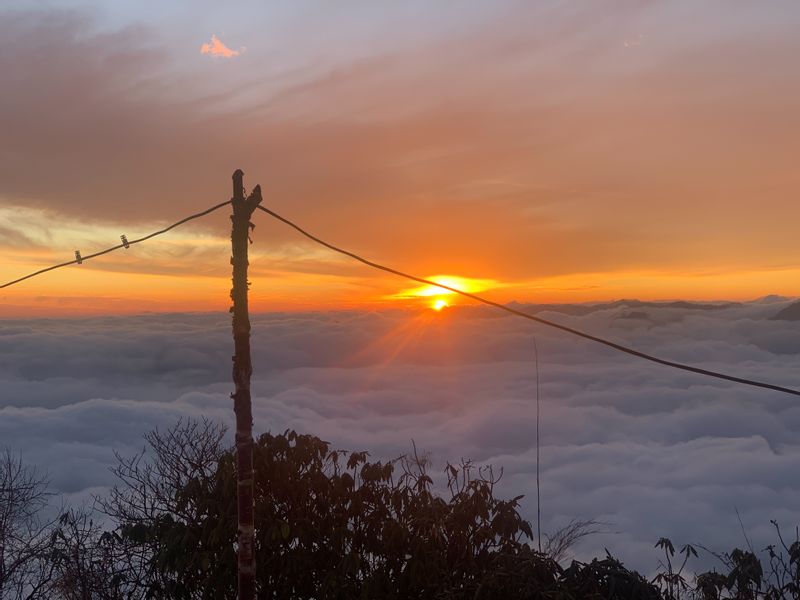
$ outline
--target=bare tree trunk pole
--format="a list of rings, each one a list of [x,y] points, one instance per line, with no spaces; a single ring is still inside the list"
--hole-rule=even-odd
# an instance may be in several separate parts
[[[232,324],[235,352],[233,359],[233,379],[235,390],[232,395],[236,420],[237,505],[238,509],[238,551],[237,560],[239,600],[254,600],[256,567],[255,556],[253,448],[250,382],[252,371],[250,347],[250,324],[248,306],[248,248],[251,215],[261,200],[260,186],[255,187],[249,197],[244,197],[243,172],[237,169],[233,174],[232,221],[232,255],[231,262],[233,269],[231,297],[233,301],[232,314]]]

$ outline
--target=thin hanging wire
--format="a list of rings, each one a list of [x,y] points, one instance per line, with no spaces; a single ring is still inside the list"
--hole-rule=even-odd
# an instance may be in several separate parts
[[[374,262],[329,243],[315,236],[294,223],[271,210],[260,205],[258,209],[291,227],[309,239],[336,252],[350,257],[368,266],[414,281],[441,288],[520,317],[543,324],[604,345],[621,352],[672,368],[724,380],[751,386],[769,389],[793,395],[800,396],[800,391],[782,386],[746,378],[734,376],[660,358],[611,341],[522,311],[468,292],[424,278],[403,272]]]
[[[54,265],[29,274],[1,285],[0,289],[8,287],[44,273],[75,264],[81,264],[86,261],[120,249],[126,249],[135,244],[143,242],[152,238],[163,234],[187,222],[207,215],[231,203],[230,201],[226,201],[201,212],[191,215],[172,224],[165,228],[140,238],[132,240],[128,240],[126,236],[121,236],[122,243],[98,252],[84,256],[80,255],[79,251],[76,251],[76,257],[74,260]]]

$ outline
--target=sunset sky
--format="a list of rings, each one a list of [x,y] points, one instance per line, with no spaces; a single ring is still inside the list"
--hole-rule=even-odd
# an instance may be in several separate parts
[[[540,317],[661,358],[800,390],[800,166],[800,0],[630,0],[180,1],[0,0],[0,285],[39,269],[143,236],[231,198],[231,173],[242,168],[247,190],[260,183],[265,205],[323,239],[376,262],[500,302],[517,302]],[[727,552],[746,529],[759,549],[775,541],[771,518],[793,531],[800,518],[800,408],[794,396],[666,368],[424,285],[375,270],[313,243],[263,212],[255,212],[250,253],[254,425],[256,434],[294,429],[390,461],[418,444],[437,468],[463,457],[504,468],[503,498],[523,494],[522,515],[534,519],[537,465],[541,465],[543,532],[553,532],[573,518],[600,519],[620,533],[593,536],[575,551],[578,557],[604,556],[606,547],[646,574],[658,567],[652,546],[661,535]],[[49,473],[55,498],[78,504],[109,491],[116,451],[128,456],[141,449],[144,432],[200,416],[231,426],[230,206],[152,240],[0,289],[0,442]],[[541,390],[541,446],[534,438]]]
[[[796,230],[800,215],[800,68],[800,4],[794,1],[754,2],[352,2],[334,5],[324,2],[6,2],[0,14],[0,132],[0,280],[10,280],[33,270],[118,243],[120,233],[134,238],[231,197],[232,170],[243,168],[246,186],[263,185],[265,204],[334,243],[419,276],[460,276],[496,301],[575,302],[620,298],[751,299],[767,294],[800,295],[800,251]],[[229,218],[219,212],[157,240],[0,291],[0,311],[7,316],[225,309],[229,302]],[[251,260],[252,304],[256,310],[373,307],[431,303],[405,293],[415,285],[366,268],[314,246],[258,213]]]

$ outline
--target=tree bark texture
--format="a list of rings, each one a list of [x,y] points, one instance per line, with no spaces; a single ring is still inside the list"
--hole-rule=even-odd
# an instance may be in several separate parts
[[[232,255],[231,262],[233,270],[231,296],[232,302],[232,324],[235,352],[233,359],[233,373],[234,391],[232,395],[236,420],[237,503],[238,511],[238,600],[254,600],[256,571],[254,517],[254,490],[252,416],[250,385],[252,370],[250,346],[250,324],[248,306],[248,255],[249,233],[252,227],[250,217],[261,200],[260,186],[256,186],[251,194],[245,199],[242,170],[238,170],[233,173],[232,224]]]

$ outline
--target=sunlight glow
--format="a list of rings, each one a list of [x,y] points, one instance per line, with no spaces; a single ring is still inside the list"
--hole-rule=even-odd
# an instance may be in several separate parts
[[[431,308],[436,311],[441,311],[444,307],[449,307],[449,303],[445,300],[441,298],[437,298],[432,302]]]
[[[488,279],[477,279],[447,275],[432,276],[429,279],[436,282],[461,291],[475,293],[489,288],[498,287],[499,283],[497,281]],[[424,285],[414,288],[406,289],[395,295],[395,298],[424,297],[454,295],[453,291],[439,287],[435,285]]]

